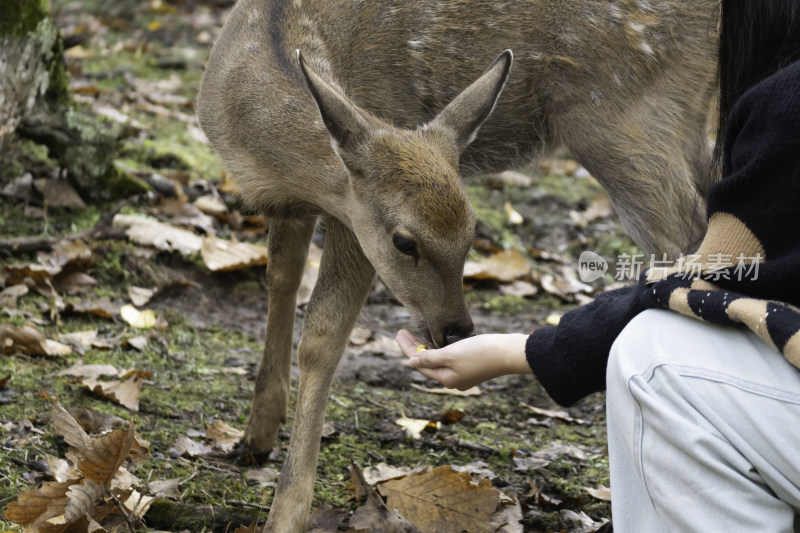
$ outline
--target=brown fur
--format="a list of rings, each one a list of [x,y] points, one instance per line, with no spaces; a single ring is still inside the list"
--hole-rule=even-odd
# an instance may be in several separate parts
[[[400,1],[238,0],[213,49],[198,97],[198,112],[203,129],[233,175],[245,201],[270,214],[267,338],[244,443],[258,451],[270,450],[287,409],[295,295],[317,217],[325,217],[327,234],[319,281],[306,311],[298,352],[300,390],[290,446],[269,519],[270,531],[302,531],[310,504],[321,426],[331,378],[377,271],[396,296],[423,319],[435,344],[441,345],[471,333],[472,326],[460,287],[463,263],[474,233],[474,216],[460,181],[460,174],[503,170],[523,166],[562,142],[604,186],[630,234],[648,251],[673,254],[691,247],[704,232],[704,195],[715,177],[708,174],[708,115],[715,89],[715,0],[596,0]],[[398,236],[417,243],[413,255],[395,248]],[[503,48],[514,50],[514,72],[509,76],[511,54],[503,54],[484,73],[484,69]]]

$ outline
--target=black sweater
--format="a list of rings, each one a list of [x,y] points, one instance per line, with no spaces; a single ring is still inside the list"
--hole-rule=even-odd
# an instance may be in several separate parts
[[[748,327],[781,352],[793,365],[800,367],[800,182],[800,61],[796,61],[749,89],[734,106],[729,117],[724,139],[723,179],[711,189],[708,199],[708,230],[697,252],[667,271],[651,269],[643,273],[638,284],[599,295],[593,302],[565,314],[557,325],[536,330],[527,340],[526,356],[531,369],[553,399],[563,405],[569,405],[591,393],[605,389],[605,372],[610,348],[622,329],[641,311],[652,308],[668,309],[713,323]]]

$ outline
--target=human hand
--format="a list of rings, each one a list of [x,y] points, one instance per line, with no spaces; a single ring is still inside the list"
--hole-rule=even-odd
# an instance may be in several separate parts
[[[520,334],[484,334],[466,338],[440,349],[429,349],[416,353],[416,347],[424,342],[406,330],[400,330],[396,337],[398,344],[409,360],[409,365],[417,369],[424,375],[440,382],[446,387],[464,390],[493,378],[509,374],[533,374],[525,358],[525,345],[528,335]]]

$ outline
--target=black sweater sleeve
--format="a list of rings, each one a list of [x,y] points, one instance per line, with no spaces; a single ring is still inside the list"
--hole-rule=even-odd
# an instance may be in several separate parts
[[[549,395],[560,405],[569,406],[590,393],[605,390],[607,361],[611,346],[619,334],[629,321],[644,309],[639,299],[645,284],[641,281],[639,285],[625,287],[600,295],[592,302],[564,314],[557,326],[547,327],[534,331],[529,337],[526,344],[526,358],[532,370]]]

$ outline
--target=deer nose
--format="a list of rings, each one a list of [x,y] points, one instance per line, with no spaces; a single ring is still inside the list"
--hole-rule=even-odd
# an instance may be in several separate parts
[[[476,331],[471,320],[460,324],[459,323],[451,324],[445,327],[443,331],[444,335],[444,345],[448,345],[469,337],[476,335]]]

